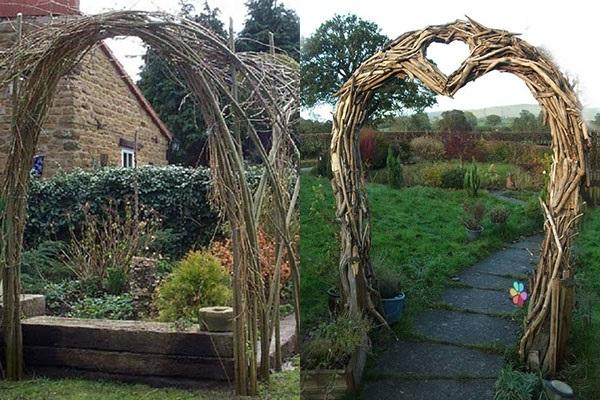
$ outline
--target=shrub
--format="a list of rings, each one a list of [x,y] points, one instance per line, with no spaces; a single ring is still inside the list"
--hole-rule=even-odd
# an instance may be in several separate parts
[[[507,222],[510,215],[510,210],[505,207],[501,206],[497,206],[493,208],[492,208],[490,212],[490,221],[495,224],[504,224]]]
[[[390,146],[393,150],[395,154],[398,158],[401,164],[405,164],[411,161],[413,154],[412,148],[408,142],[399,142]]]
[[[480,188],[481,184],[481,178],[479,174],[478,168],[476,164],[472,163],[467,169],[464,175],[464,187],[468,192],[471,197],[476,197]]]
[[[49,241],[44,241],[35,248],[30,249],[23,252],[21,265],[22,271],[22,281],[25,292],[35,293],[40,292],[47,281],[56,282],[72,278],[73,274],[71,270],[66,266],[62,259],[62,255],[65,247],[63,242]]]
[[[385,167],[389,146],[381,134],[374,130],[369,128],[363,128],[360,133],[360,153],[362,162],[370,169],[380,169]]]
[[[464,210],[464,217],[463,222],[465,227],[470,230],[477,231],[481,229],[482,225],[481,223],[485,214],[485,208],[484,204],[478,201],[476,202],[470,202],[466,201],[463,206]]]
[[[394,156],[393,149],[392,151],[391,146],[388,150],[387,163],[387,184],[394,188],[398,188],[402,187],[403,183],[403,172],[399,157]]]
[[[464,133],[450,133],[443,135],[443,139],[445,154],[446,158],[451,159],[470,160],[474,159],[478,161],[485,161],[487,156],[483,143],[481,143],[478,137],[472,134]]]
[[[274,273],[274,268],[276,263],[277,255],[276,243],[266,232],[263,227],[259,227],[257,234],[258,238],[258,246],[260,250],[260,259],[261,273],[266,280],[270,279]],[[214,241],[209,250],[212,255],[216,257],[230,274],[233,270],[233,259],[231,239],[225,239],[220,241]],[[284,283],[290,278],[291,272],[287,256],[287,251],[284,249],[281,265],[281,282]]]
[[[315,135],[300,135],[299,146],[299,150],[301,155],[303,159],[313,158],[317,157],[325,151],[328,151],[328,141],[321,138]],[[332,129],[328,129],[318,133],[330,132]]]
[[[232,294],[229,276],[216,257],[206,252],[194,251],[187,254],[185,258],[179,262],[173,271],[159,287],[156,305],[159,312],[159,320],[171,322],[182,318],[193,321],[198,321],[198,308],[206,306],[226,305],[230,303]]]
[[[347,316],[339,316],[333,321],[322,323],[310,333],[302,346],[301,363],[304,370],[327,369],[342,369],[346,367],[354,352],[362,343],[364,336],[368,333],[369,325],[365,319],[358,319]]]
[[[490,141],[485,141],[485,148],[488,155],[487,160],[491,162],[505,162],[510,163],[512,160],[512,148],[508,142],[500,141]]]
[[[95,215],[90,212],[90,204],[85,204],[82,210],[83,220],[78,233],[72,228],[70,244],[64,253],[66,262],[80,280],[95,279],[103,283],[108,292],[119,294],[125,289],[129,266],[133,257],[142,254],[151,242],[157,227],[160,222],[152,212],[142,208],[139,213],[140,217],[136,220],[133,205],[127,201],[119,208],[115,202],[109,201],[108,205],[102,208],[100,215]]]
[[[416,184],[420,184],[424,186],[437,187],[441,187],[443,182],[443,175],[448,169],[447,165],[440,163],[436,163],[434,164],[426,165],[422,167],[420,174],[421,180],[420,182],[415,182]]]
[[[330,179],[334,176],[333,175],[331,168],[330,154],[328,150],[322,152],[317,161],[317,165],[313,170],[317,176],[326,177]]]
[[[66,316],[71,310],[72,306],[82,298],[87,297],[96,297],[101,295],[99,282],[91,280],[89,281],[69,280],[58,283],[47,283],[44,287],[42,291],[46,298],[46,308],[51,315]]]
[[[67,173],[60,173],[49,179],[37,179],[31,181],[28,194],[28,217],[25,234],[25,241],[27,248],[31,248],[46,240],[67,240],[70,236],[70,228],[78,230],[83,220],[82,206],[86,203],[90,205],[90,211],[95,214],[105,206],[108,198],[120,203],[134,195],[134,169],[114,168],[104,168],[90,171],[77,170]],[[218,216],[210,207],[208,196],[211,171],[207,168],[187,168],[176,166],[145,166],[138,168],[140,196],[140,203],[160,215],[162,221],[160,229],[169,229],[180,238],[165,256],[178,259],[190,249],[207,245],[214,236],[218,221]],[[247,178],[252,185],[257,185],[261,169],[253,168],[248,171]]]
[[[445,152],[444,145],[441,141],[431,137],[424,136],[422,137],[418,137],[411,140],[410,145],[416,156],[423,160],[433,160],[431,161],[440,160],[443,158]]]
[[[85,298],[74,304],[68,316],[72,318],[103,319],[122,320],[128,320],[133,319],[134,315],[133,301],[130,295],[127,294],[119,296],[109,295],[99,298]]]
[[[441,179],[441,187],[445,188],[456,189],[462,189],[464,186],[464,182],[465,170],[462,168],[453,168],[443,172]]]

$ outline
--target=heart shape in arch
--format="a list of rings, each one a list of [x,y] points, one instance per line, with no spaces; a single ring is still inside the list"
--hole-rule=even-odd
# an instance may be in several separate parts
[[[354,315],[368,313],[379,319],[377,305],[380,300],[374,287],[374,276],[370,260],[370,215],[359,149],[359,129],[366,117],[366,109],[374,91],[391,78],[409,78],[418,79],[439,95],[451,96],[468,83],[493,70],[512,73],[523,80],[543,108],[551,129],[554,164],[550,174],[549,193],[543,204],[546,221],[543,249],[533,281],[529,309],[533,310],[525,321],[525,333],[520,343],[519,352],[523,361],[539,360],[537,367],[546,373],[555,373],[560,355],[565,353],[566,339],[559,326],[548,333],[547,327],[562,320],[560,314],[561,305],[544,306],[549,298],[560,295],[561,285],[553,285],[550,276],[574,276],[568,258],[560,256],[570,243],[575,227],[570,221],[575,221],[580,211],[579,189],[586,172],[586,150],[590,142],[586,126],[581,117],[581,106],[569,82],[548,57],[529,44],[506,31],[486,28],[472,20],[458,21],[450,24],[431,26],[419,31],[408,32],[390,43],[363,63],[337,93],[339,99],[333,119],[331,150],[331,164],[338,219],[341,223],[340,278],[348,310]],[[447,76],[426,58],[425,51],[432,42],[450,43],[455,40],[464,41],[471,52],[455,72]]]
[[[463,66],[466,59],[470,56],[471,50],[467,44],[459,40],[453,40],[448,43],[435,40],[422,49],[423,53],[428,61],[435,65],[440,70],[442,74],[451,75]]]

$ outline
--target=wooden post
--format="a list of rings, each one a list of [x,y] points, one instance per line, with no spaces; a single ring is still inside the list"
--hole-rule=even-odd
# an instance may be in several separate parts
[[[25,217],[25,198],[18,195],[20,186],[26,186],[27,175],[22,174],[16,175],[7,176],[4,192],[6,207],[2,216],[2,246],[1,250],[3,298],[3,330],[6,360],[6,379],[11,380],[21,380],[23,376],[23,345],[22,340],[20,299],[21,295],[20,278],[20,267],[22,246],[23,226],[22,221]],[[19,135],[17,129],[15,117],[19,99],[19,77],[13,80],[12,112],[13,116],[11,125],[13,140],[18,140]],[[17,44],[21,44],[22,36],[22,14],[18,13],[16,21],[17,33]]]
[[[271,55],[275,55],[274,35],[273,33],[274,32],[269,32],[269,47],[270,53]]]

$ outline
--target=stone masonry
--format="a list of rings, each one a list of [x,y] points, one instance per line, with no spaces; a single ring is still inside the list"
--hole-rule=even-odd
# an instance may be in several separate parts
[[[44,155],[43,177],[50,177],[59,170],[70,170],[77,167],[86,168],[105,166],[121,166],[121,148],[133,149],[136,131],[138,138],[137,164],[142,165],[153,164],[158,165],[167,164],[166,155],[171,135],[144,100],[137,96],[122,68],[104,44],[99,44],[86,55],[75,69],[61,80],[40,137],[36,154]],[[4,171],[10,145],[11,88],[1,88],[0,93],[0,174]],[[0,49],[10,45],[15,36],[14,19],[0,20]],[[27,17],[24,23],[24,34],[45,21],[48,17]]]

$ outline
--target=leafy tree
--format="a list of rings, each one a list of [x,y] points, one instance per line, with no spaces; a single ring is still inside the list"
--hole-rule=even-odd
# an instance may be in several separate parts
[[[172,146],[168,154],[169,163],[173,163],[193,166],[206,161],[205,145],[206,141],[205,127],[201,113],[192,99],[188,96],[188,91],[182,84],[183,80],[175,70],[169,68],[167,62],[159,57],[152,49],[148,49],[144,57],[145,63],[141,72],[138,84],[144,95],[152,105],[162,120],[175,135],[176,146]],[[190,3],[182,2],[181,15],[206,26],[222,37],[227,37],[223,24],[218,17],[220,12],[218,8],[211,9],[206,1],[200,14],[194,15],[195,9]]]
[[[491,114],[491,115],[486,116],[486,124],[489,128],[493,129],[498,127],[500,126],[502,122],[502,118],[499,116],[495,114]]]
[[[476,116],[472,112],[468,111],[465,111],[464,113],[465,117],[471,126],[472,130],[474,130],[476,129],[478,124],[478,120]]]
[[[431,131],[432,127],[428,114],[423,112],[419,112],[413,114],[409,117],[411,128],[416,131]]]
[[[442,132],[469,132],[473,130],[473,127],[462,110],[451,110],[442,112],[441,117],[438,123],[438,130]]]
[[[274,33],[274,42],[276,49],[282,50],[297,61],[299,60],[300,27],[299,18],[293,10],[285,8],[282,4],[277,4],[277,0],[249,0],[246,4],[248,11],[248,15],[244,27],[236,40],[236,48],[240,51],[269,52],[269,32]]]
[[[538,113],[537,120],[537,130],[541,131],[542,132],[549,132],[550,129],[547,123],[544,122],[544,113],[545,112],[541,111]]]
[[[535,115],[530,112],[526,110],[521,110],[519,117],[518,117],[513,120],[512,127],[513,132],[532,132],[540,129],[539,125],[538,120]]]
[[[592,122],[595,126],[600,127],[600,113],[596,113],[594,117],[594,120]]]
[[[304,106],[309,107],[324,103],[332,104],[336,102],[335,93],[360,65],[364,61],[389,41],[375,23],[364,20],[354,15],[337,15],[322,24],[302,45],[301,64],[301,98]],[[418,82],[409,80],[392,79],[382,86],[374,96],[367,111],[367,119],[379,119],[407,108],[421,110],[435,103],[435,95]]]
[[[300,118],[298,129],[300,133],[326,133],[331,132],[332,128],[332,121],[325,121],[323,122],[315,120],[310,119],[306,119]]]
[[[418,112],[410,115],[411,116],[403,116],[394,118],[391,124],[390,124],[393,131],[416,132],[431,131],[432,127],[431,122],[427,113],[422,112]]]

